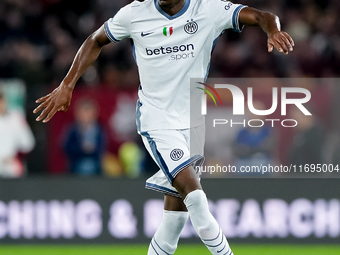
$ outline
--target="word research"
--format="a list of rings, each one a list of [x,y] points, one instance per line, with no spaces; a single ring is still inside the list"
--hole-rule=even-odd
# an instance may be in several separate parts
[[[311,94],[309,90],[303,88],[289,87],[281,87],[281,116],[287,116],[287,109],[288,105],[295,105],[305,116],[313,116],[304,105],[311,100]],[[231,127],[238,125],[253,127],[262,127],[267,123],[274,127],[278,122],[284,127],[295,127],[298,125],[298,121],[293,119],[286,119],[282,120],[278,119],[262,119],[255,119],[239,121],[223,119],[213,119],[213,126],[230,124]],[[228,89],[232,93],[233,101],[233,115],[238,116],[245,115],[245,96],[242,90],[235,85],[225,84],[215,84],[215,89]],[[254,109],[253,88],[249,87],[247,89],[247,103],[249,111],[250,112],[255,115],[262,116],[267,116],[273,114],[277,109],[279,104],[278,101],[279,96],[278,92],[278,88],[274,87],[272,94],[272,105],[270,109],[264,110]],[[207,95],[203,93],[201,102],[202,100],[201,115],[207,115]],[[303,98],[298,98],[292,99],[287,96],[292,93],[305,95]]]

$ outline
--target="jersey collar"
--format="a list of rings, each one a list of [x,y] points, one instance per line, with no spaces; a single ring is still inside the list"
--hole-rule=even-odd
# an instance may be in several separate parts
[[[158,11],[164,16],[168,19],[171,20],[175,19],[175,18],[179,17],[185,13],[189,7],[190,3],[190,0],[186,0],[184,5],[182,9],[176,14],[172,16],[168,15],[160,6],[158,0],[154,0],[155,6]]]

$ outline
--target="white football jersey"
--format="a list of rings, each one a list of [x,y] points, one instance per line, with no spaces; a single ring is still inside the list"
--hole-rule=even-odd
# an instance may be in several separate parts
[[[105,23],[105,31],[109,39],[115,43],[125,38],[131,38],[133,42],[133,53],[138,66],[140,79],[139,100],[137,104],[137,127],[139,132],[146,132],[151,130],[168,129],[185,129],[203,124],[205,119],[201,115],[194,120],[190,120],[190,78],[200,78],[204,80],[208,75],[212,50],[222,32],[227,29],[233,29],[240,32],[239,13],[244,6],[232,3],[225,0],[186,0],[183,9],[174,16],[167,15],[159,5],[158,0],[147,0],[143,2],[135,1],[124,7],[112,18]],[[202,91],[197,89],[197,93],[201,95]],[[197,106],[200,107],[200,101]]]

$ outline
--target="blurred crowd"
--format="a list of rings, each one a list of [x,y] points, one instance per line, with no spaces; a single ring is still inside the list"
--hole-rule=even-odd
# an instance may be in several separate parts
[[[45,125],[35,122],[33,112],[35,99],[48,92],[59,83],[67,72],[79,47],[85,39],[123,6],[131,2],[130,0],[0,0],[0,79],[21,78],[27,86],[27,119],[33,130],[37,143],[36,148],[28,158],[30,172],[46,173],[48,154],[48,130]],[[267,49],[266,37],[259,28],[245,28],[241,34],[228,31],[221,37],[213,55],[210,77],[338,77],[340,73],[340,35],[338,14],[340,10],[340,1],[332,0],[240,0],[239,3],[275,13],[280,17],[283,29],[293,37],[296,45],[293,53],[288,56],[276,53],[268,54]],[[86,71],[79,83],[78,87],[107,89],[108,91],[137,90],[138,84],[138,74],[132,55],[130,43],[127,41],[105,47],[97,62]],[[99,142],[98,153],[104,151],[103,137],[95,134],[102,130],[98,122],[87,129],[85,138],[76,141],[86,149],[95,152],[94,143]],[[69,144],[79,131],[76,123],[70,129],[64,145],[65,155],[71,158],[71,164],[85,164],[77,162],[71,156],[74,151]],[[79,102],[76,119],[83,118],[81,109],[92,109],[94,116],[98,110],[92,102]],[[80,170],[97,172],[98,158],[92,162],[93,170]],[[77,167],[72,167],[75,172]]]
[[[1,0],[0,5],[0,77],[23,77],[28,85],[48,85],[52,82],[58,83],[63,78],[69,67],[77,50],[86,37],[116,13],[123,6],[132,1],[126,0],[24,0]],[[229,33],[222,37],[214,55],[211,76],[236,77],[273,76],[296,77],[304,76],[317,77],[333,77],[339,75],[340,69],[340,32],[338,28],[340,22],[337,16],[340,10],[340,2],[335,0],[284,0],[280,1],[266,0],[240,0],[240,3],[276,13],[280,18],[284,30],[291,34],[296,43],[295,52],[288,57],[277,54],[267,54],[266,38],[260,29],[252,29],[246,28],[242,34]],[[95,67],[89,70],[83,78],[83,83],[106,84],[112,86],[135,86],[138,80],[135,68],[131,55],[129,43],[123,43],[112,47],[106,47]]]
[[[2,0],[0,4],[0,39],[1,43],[0,50],[1,57],[0,62],[0,77],[18,77],[23,78],[28,86],[48,86],[52,83],[59,83],[65,75],[69,68],[78,49],[84,40],[129,1],[93,0],[24,0]],[[96,85],[100,83],[119,86],[135,84],[137,77],[135,73],[133,82],[124,80],[131,80],[127,74],[130,70],[134,70],[130,55],[125,53],[130,45],[123,44],[116,47],[106,47],[95,67],[90,68],[87,73],[83,76],[82,83]]]
[[[218,54],[215,54],[215,65],[213,69],[212,77],[218,76],[227,77],[328,77],[338,77],[340,70],[340,35],[339,28],[340,22],[337,16],[340,9],[340,2],[335,0],[284,0],[280,1],[266,0],[245,0],[241,3],[264,10],[271,11],[279,16],[282,24],[282,30],[286,31],[293,37],[295,44],[294,53],[287,57],[277,53],[268,55],[266,47],[266,38],[260,29],[245,28],[241,34],[230,33],[223,39],[218,48]]]

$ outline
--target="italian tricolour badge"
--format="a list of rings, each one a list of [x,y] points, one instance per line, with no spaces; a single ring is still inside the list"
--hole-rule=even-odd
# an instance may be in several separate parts
[[[173,27],[164,27],[163,29],[163,33],[166,37],[170,37],[173,33]]]

